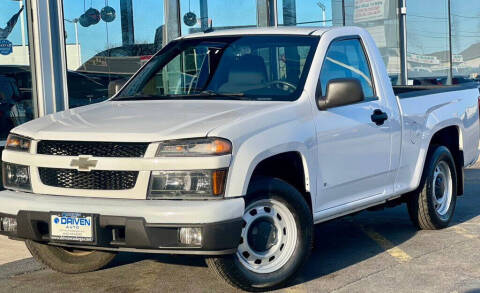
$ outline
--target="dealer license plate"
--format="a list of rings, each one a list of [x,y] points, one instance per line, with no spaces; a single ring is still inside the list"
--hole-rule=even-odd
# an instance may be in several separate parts
[[[57,213],[51,215],[50,232],[50,239],[55,240],[65,241],[88,242],[94,242],[94,229],[93,216],[76,213]]]

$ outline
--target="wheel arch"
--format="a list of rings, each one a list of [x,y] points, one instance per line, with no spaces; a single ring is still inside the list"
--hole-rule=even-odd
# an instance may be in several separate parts
[[[433,146],[440,145],[447,147],[451,153],[454,159],[456,172],[457,176],[457,195],[462,195],[464,191],[464,177],[463,173],[464,161],[463,146],[462,131],[458,125],[452,125],[439,129],[431,136],[428,147],[427,158],[433,150]]]
[[[313,212],[313,200],[310,191],[310,183],[307,163],[305,158],[299,151],[287,151],[272,155],[267,157],[258,162],[251,173],[249,180],[247,180],[249,186],[253,183],[256,178],[263,177],[271,177],[280,179],[295,187],[302,195]]]

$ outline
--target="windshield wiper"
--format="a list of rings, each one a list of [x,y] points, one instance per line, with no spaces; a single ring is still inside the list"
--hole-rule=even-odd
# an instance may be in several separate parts
[[[184,96],[168,95],[132,95],[128,96],[119,96],[113,99],[113,101],[121,101],[119,100],[126,101],[145,100],[156,100],[169,99],[180,98],[180,99]]]
[[[183,96],[187,98],[190,97],[196,98],[207,97],[223,97],[241,100],[245,100],[249,99],[244,93],[238,92],[239,93],[233,92],[218,92],[211,90],[206,90],[198,93],[188,94],[190,95],[187,95]]]
[[[113,101],[120,101],[120,100],[124,101],[147,100],[152,100],[175,99],[195,99],[209,97],[224,97],[237,100],[246,100],[251,99],[246,97],[244,93],[219,93],[214,91],[208,90],[209,91],[204,91],[197,93],[190,94],[170,95],[142,95],[120,96],[116,97]]]
[[[206,90],[199,93],[201,95],[205,95],[217,97],[217,96],[232,97],[244,97],[245,95],[244,93],[240,92],[218,92],[211,90]]]

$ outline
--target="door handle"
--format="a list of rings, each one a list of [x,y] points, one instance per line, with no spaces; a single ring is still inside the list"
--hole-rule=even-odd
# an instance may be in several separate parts
[[[388,114],[379,109],[375,109],[372,115],[371,116],[371,120],[378,126],[383,125],[384,123],[388,118]]]

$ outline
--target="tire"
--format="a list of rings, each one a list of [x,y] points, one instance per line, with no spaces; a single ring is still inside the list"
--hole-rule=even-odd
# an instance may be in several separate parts
[[[446,228],[449,224],[453,217],[456,204],[457,192],[457,175],[454,160],[448,148],[441,146],[436,146],[432,148],[427,157],[421,182],[421,189],[410,196],[407,203],[408,210],[411,220],[418,229],[427,230],[436,230]]]
[[[294,278],[310,254],[313,242],[313,222],[312,213],[301,193],[292,186],[282,180],[273,178],[263,178],[253,183],[246,198],[246,207],[244,215],[244,226],[237,253],[229,256],[207,258],[206,261],[210,269],[232,286],[247,291],[261,291],[277,289],[283,287]]]
[[[25,243],[32,256],[39,262],[56,271],[68,274],[75,274],[96,271],[106,266],[115,258],[116,254],[114,253],[98,251],[78,250],[72,250],[65,248],[43,244],[26,239]]]

